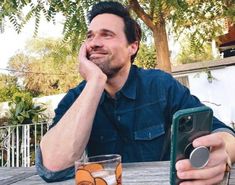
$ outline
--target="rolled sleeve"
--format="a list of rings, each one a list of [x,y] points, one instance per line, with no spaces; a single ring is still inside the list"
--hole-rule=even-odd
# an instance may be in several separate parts
[[[47,182],[56,182],[65,180],[73,178],[75,174],[74,169],[75,171],[74,166],[60,171],[51,171],[46,168],[43,164],[42,160],[42,156],[40,147],[38,147],[36,153],[36,168],[39,176]]]
[[[226,132],[234,136],[235,138],[235,131],[231,129],[227,128],[219,128],[215,130],[211,133],[224,132]]]

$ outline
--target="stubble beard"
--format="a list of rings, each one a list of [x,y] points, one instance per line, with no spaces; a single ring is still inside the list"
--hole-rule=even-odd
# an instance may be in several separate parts
[[[98,66],[107,77],[107,78],[111,79],[109,78],[112,78],[121,70],[122,66],[118,66],[112,67],[111,64],[111,59],[107,58],[95,58],[97,59],[92,59],[91,61]]]

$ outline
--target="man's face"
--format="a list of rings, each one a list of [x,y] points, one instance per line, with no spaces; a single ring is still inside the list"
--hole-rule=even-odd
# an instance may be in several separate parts
[[[121,17],[111,14],[100,14],[93,18],[90,24],[88,29],[86,42],[87,44],[87,55],[88,59],[94,63],[110,78],[114,76],[126,65],[130,65],[130,58],[133,53],[133,49],[132,44],[128,44],[124,31],[124,23]]]

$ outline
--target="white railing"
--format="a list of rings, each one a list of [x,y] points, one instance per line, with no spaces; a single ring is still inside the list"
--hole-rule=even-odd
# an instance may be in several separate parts
[[[0,167],[27,167],[31,166],[35,164],[35,158],[36,148],[39,144],[41,140],[41,137],[47,132],[49,124],[45,123],[38,123],[38,124],[16,125],[6,126],[0,127]]]

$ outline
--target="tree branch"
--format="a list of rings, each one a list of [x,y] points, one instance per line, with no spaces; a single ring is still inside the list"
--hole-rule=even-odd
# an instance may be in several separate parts
[[[154,25],[152,19],[150,16],[150,15],[147,14],[139,4],[137,0],[128,0],[130,7],[138,16],[152,31],[154,27]]]
[[[155,0],[151,0],[150,3],[150,15],[151,19],[153,19],[155,6]]]

